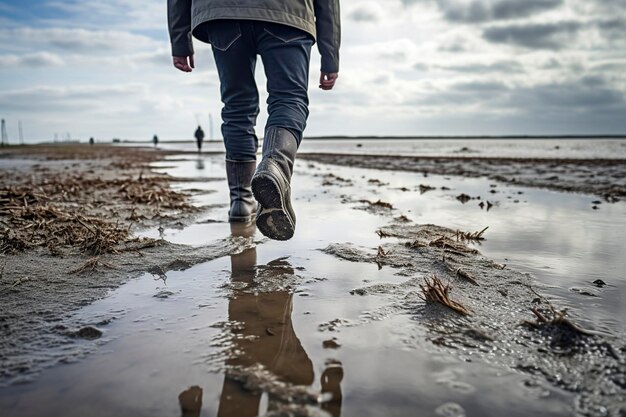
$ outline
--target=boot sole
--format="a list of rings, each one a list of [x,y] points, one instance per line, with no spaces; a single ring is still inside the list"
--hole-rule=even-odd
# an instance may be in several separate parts
[[[291,203],[284,199],[278,184],[272,176],[265,174],[260,174],[252,178],[252,191],[255,198],[258,202],[260,206],[257,214],[256,223],[258,229],[263,235],[275,240],[288,240],[293,237],[295,230],[295,219],[291,219],[287,205]]]

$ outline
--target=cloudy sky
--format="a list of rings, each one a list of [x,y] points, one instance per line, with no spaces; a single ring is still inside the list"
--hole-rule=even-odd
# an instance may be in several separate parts
[[[319,56],[314,54],[311,70],[311,112],[308,135],[458,135],[541,134],[626,134],[626,0],[342,0],[343,38],[340,77],[336,91],[323,92],[317,88]],[[208,128],[208,114],[215,116],[217,137],[220,107],[217,77],[209,47],[196,41],[197,70],[190,74],[180,73],[171,66],[166,21],[165,0],[0,0],[0,116],[6,119],[10,138],[16,140],[18,120],[22,120],[26,141],[50,140],[57,135],[83,139],[93,136],[108,141],[114,137],[148,141],[155,132],[163,139],[191,139],[197,118]],[[260,65],[257,69],[260,91],[265,91]],[[266,118],[262,112],[258,124],[262,126]]]

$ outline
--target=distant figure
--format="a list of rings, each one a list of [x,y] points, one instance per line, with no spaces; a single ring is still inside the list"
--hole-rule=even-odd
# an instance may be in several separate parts
[[[195,136],[198,149],[198,153],[202,152],[201,151],[202,143],[205,136],[205,134],[200,125],[198,127],[195,132]]]
[[[152,140],[155,147],[158,145],[159,140],[157,135],[156,134],[154,135]]]
[[[89,142],[90,145],[94,145],[95,143],[95,141],[93,137],[90,137]]]

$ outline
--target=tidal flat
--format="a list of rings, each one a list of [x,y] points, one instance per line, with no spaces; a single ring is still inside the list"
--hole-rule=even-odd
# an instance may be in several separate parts
[[[290,242],[268,241],[250,225],[231,226],[226,222],[228,195],[221,152],[196,155],[186,152],[102,146],[28,147],[0,151],[0,407],[3,416],[145,415],[262,416],[499,416],[623,415],[626,390],[625,254],[626,210],[626,162],[616,159],[557,163],[521,158],[512,173],[504,169],[511,164],[486,164],[466,153],[436,167],[457,167],[458,171],[439,171],[409,158],[305,154],[296,162],[293,190],[298,230]],[[566,177],[580,187],[553,187],[569,163],[575,164]]]

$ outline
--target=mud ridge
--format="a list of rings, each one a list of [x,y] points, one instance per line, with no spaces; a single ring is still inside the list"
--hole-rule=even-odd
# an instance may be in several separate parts
[[[419,157],[397,156],[360,155],[321,153],[302,153],[298,158],[322,163],[363,168],[417,172],[425,174],[454,175],[469,177],[484,177],[505,183],[523,186],[544,188],[554,190],[599,195],[609,202],[626,197],[626,160],[620,159],[545,159],[473,157],[469,156],[457,157]]]
[[[322,251],[345,261],[377,264],[395,269],[397,275],[410,277],[401,284],[378,283],[351,290],[354,296],[371,296],[388,298],[389,303],[378,311],[368,312],[367,317],[379,319],[398,314],[408,314],[426,330],[430,344],[422,346],[423,338],[406,337],[407,343],[414,348],[442,349],[463,360],[481,360],[493,365],[539,377],[553,386],[573,393],[576,397],[575,411],[582,415],[621,415],[626,394],[626,365],[623,338],[613,335],[601,334],[590,329],[584,329],[576,324],[576,317],[559,310],[537,291],[532,277],[496,263],[482,256],[467,237],[479,235],[473,232],[468,234],[434,225],[418,225],[395,221],[380,230],[385,238],[383,245],[386,256],[382,256],[379,248],[364,248],[349,244],[333,244]],[[433,275],[441,282],[441,291],[449,285],[448,295],[462,308],[454,309],[426,295]],[[368,320],[361,320],[360,325],[368,324]]]

